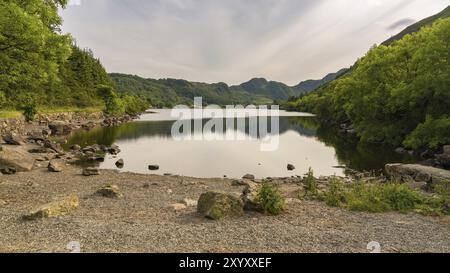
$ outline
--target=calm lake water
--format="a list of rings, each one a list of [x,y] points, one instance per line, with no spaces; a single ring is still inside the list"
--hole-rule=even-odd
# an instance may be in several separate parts
[[[243,140],[187,140],[179,141],[173,138],[171,132],[175,121],[170,115],[170,110],[154,110],[159,113],[141,115],[141,120],[108,128],[98,128],[88,132],[84,131],[77,131],[70,137],[66,147],[76,144],[83,146],[95,144],[111,145],[115,144],[119,146],[122,152],[116,157],[108,155],[105,161],[98,167],[106,169],[117,169],[115,162],[121,158],[125,160],[125,167],[120,170],[141,173],[163,174],[167,173],[195,177],[222,177],[239,178],[248,173],[253,174],[258,178],[271,177],[286,177],[296,175],[304,175],[311,166],[316,175],[343,175],[343,169],[338,166],[345,166],[358,170],[379,170],[383,168],[384,164],[392,162],[414,162],[413,158],[403,155],[396,154],[391,147],[359,144],[351,136],[344,136],[326,128],[320,128],[314,117],[309,114],[280,111],[279,125],[279,144],[278,149],[271,151],[261,151],[261,144],[266,143],[263,134],[249,138],[249,118],[244,118],[246,129],[228,128],[211,132],[196,133],[198,137],[208,137],[232,133],[247,139]],[[160,169],[156,171],[148,171],[148,165],[159,165]],[[287,164],[292,164],[297,168],[293,171],[287,171]],[[230,119],[220,117],[216,119],[227,123]],[[205,125],[209,120],[202,120],[201,124]],[[268,122],[263,119],[259,122]],[[238,120],[234,119],[236,125]]]

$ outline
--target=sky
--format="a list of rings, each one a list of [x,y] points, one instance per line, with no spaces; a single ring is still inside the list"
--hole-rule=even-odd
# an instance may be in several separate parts
[[[294,85],[306,79],[319,79],[327,74],[351,65],[375,44],[379,44],[412,23],[439,12],[449,5],[449,0],[222,0],[74,0],[61,14],[64,20],[63,32],[71,33],[79,46],[91,48],[109,72],[117,72],[137,75],[148,78],[175,78],[209,83],[220,82],[239,84],[255,77],[261,77]]]

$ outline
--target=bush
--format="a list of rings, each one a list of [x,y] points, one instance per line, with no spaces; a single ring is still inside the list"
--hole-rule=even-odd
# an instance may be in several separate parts
[[[330,183],[329,189],[330,190],[324,193],[322,198],[325,202],[328,205],[334,207],[339,207],[346,203],[347,202],[347,198],[346,191],[344,186],[337,178],[333,178]]]
[[[313,170],[310,167],[309,170],[303,180],[305,193],[304,192],[304,197],[308,197],[310,198],[317,197],[318,195],[318,188],[316,179],[314,176]]]
[[[34,99],[30,98],[27,98],[23,103],[21,108],[26,121],[31,122],[29,121],[33,121],[37,113],[38,113],[36,104]]]
[[[285,207],[285,199],[281,195],[277,188],[267,182],[263,182],[263,183],[258,193],[257,200],[259,204],[265,212],[274,215],[279,215],[284,211]]]
[[[0,91],[0,108],[3,108],[6,104],[6,95],[4,94],[5,93]]]
[[[413,149],[426,148],[436,149],[440,146],[450,143],[450,117],[442,117],[438,119],[435,119],[429,116],[424,123],[420,124],[406,139],[404,143],[406,147],[413,148]]]

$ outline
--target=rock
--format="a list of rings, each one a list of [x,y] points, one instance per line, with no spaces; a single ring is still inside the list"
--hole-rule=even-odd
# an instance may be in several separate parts
[[[92,176],[99,175],[100,173],[98,169],[97,168],[89,167],[84,169],[83,168],[82,175],[85,176]]]
[[[51,134],[57,136],[63,136],[71,133],[72,129],[70,125],[65,122],[61,121],[55,121],[48,125],[49,129],[51,130]]]
[[[295,170],[295,166],[291,164],[288,164],[287,167],[288,171],[292,171]]]
[[[112,198],[119,198],[123,197],[123,195],[120,191],[119,187],[116,185],[108,185],[100,189],[96,192],[96,194],[103,197]]]
[[[0,168],[4,169],[7,168],[14,169],[18,172],[31,171],[33,168],[35,162],[35,158],[30,154],[18,146],[7,147],[5,146],[0,146]]]
[[[232,182],[232,186],[237,187],[241,186],[245,186],[249,184],[248,183],[242,180],[233,180]]]
[[[48,140],[47,139],[44,143],[44,147],[52,150],[57,153],[64,153],[64,151],[58,143]]]
[[[172,189],[167,189],[167,192],[170,196],[170,194],[174,194],[173,193]]]
[[[118,167],[116,168],[120,168],[120,169],[124,167],[124,160],[122,159],[120,159],[114,164]]]
[[[21,137],[18,135],[14,133],[10,133],[4,136],[3,135],[3,139],[6,144],[15,145],[23,145],[25,144],[25,140]]]
[[[238,198],[233,196],[220,193],[208,192],[201,195],[198,201],[197,211],[202,215],[210,219],[217,220],[230,217],[238,217],[243,215],[243,205],[242,201]]]
[[[48,148],[40,147],[39,148],[35,148],[31,149],[28,151],[29,153],[38,154],[42,154],[57,153],[53,150]]]
[[[357,131],[354,129],[350,129],[346,131],[348,134],[357,134]]]
[[[58,160],[51,160],[48,165],[48,170],[51,172],[62,172],[63,170],[63,162],[62,162]]]
[[[182,200],[181,203],[182,204],[186,205],[188,207],[194,207],[198,205],[198,201],[191,199],[186,198]]]
[[[175,211],[181,211],[187,209],[187,206],[185,204],[177,203],[175,204],[170,205],[170,208],[174,210]]]
[[[112,145],[111,147],[107,148],[107,152],[112,155],[116,155],[120,153],[122,151],[118,148],[120,147],[116,145]]]
[[[441,165],[445,168],[448,169],[450,168],[450,154],[444,153],[445,154],[436,155],[436,159],[439,163]]]
[[[444,146],[443,147],[443,154],[450,154],[450,145],[446,145]]]
[[[428,188],[432,188],[433,184],[439,183],[450,180],[450,171],[427,166],[420,165],[416,164],[387,164],[385,167],[386,172],[389,177],[396,179],[402,182],[409,182],[413,181],[420,182],[424,182],[428,184]]]
[[[251,174],[247,174],[243,176],[243,179],[252,180],[256,179],[255,178],[255,176]]]
[[[253,182],[249,182],[243,191],[241,198],[244,204],[244,209],[248,211],[253,211],[262,212],[263,210],[259,204],[258,200],[258,196],[261,185]]]
[[[52,202],[42,206],[26,215],[22,216],[24,220],[33,220],[45,218],[53,218],[63,216],[69,213],[78,208],[79,204],[79,200],[78,196],[74,195],[69,196],[64,198],[58,201]]]
[[[103,156],[98,155],[96,156],[91,156],[86,159],[87,162],[103,162],[105,161],[105,157]]]
[[[407,152],[406,151],[405,148],[401,147],[398,148],[397,149],[396,147],[395,152],[399,154],[403,154]]]
[[[427,150],[425,151],[420,154],[421,158],[426,159],[428,159],[433,158],[434,154],[429,150]]]
[[[79,145],[73,145],[69,148],[74,151],[78,151],[82,149],[81,148]]]
[[[6,175],[12,175],[17,173],[15,172],[17,172],[15,168],[7,167],[2,167],[4,168],[0,168],[0,173]]]
[[[160,167],[157,165],[150,165],[149,164],[148,169],[152,171],[159,170]]]

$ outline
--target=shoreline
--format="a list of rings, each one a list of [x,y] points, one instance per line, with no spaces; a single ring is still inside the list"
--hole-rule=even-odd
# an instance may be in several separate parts
[[[27,139],[25,144],[14,146],[5,144],[6,149],[13,147],[20,150],[43,149],[46,153],[31,154],[36,161],[30,171],[7,175],[0,175],[0,230],[0,252],[70,252],[66,247],[69,242],[80,241],[82,252],[241,252],[353,252],[368,253],[366,245],[373,240],[381,243],[383,252],[441,252],[450,253],[450,217],[434,217],[411,213],[390,212],[377,214],[351,211],[327,206],[324,202],[299,199],[299,193],[303,188],[302,177],[271,178],[270,183],[277,186],[286,201],[286,211],[276,217],[248,210],[240,217],[215,221],[207,219],[197,212],[196,202],[203,193],[210,192],[227,193],[239,198],[248,185],[262,183],[257,179],[199,178],[176,175],[143,174],[113,170],[100,169],[98,175],[83,176],[83,167],[74,165],[74,161],[82,155],[98,161],[108,153],[120,153],[119,147],[103,147],[99,145],[62,151],[58,145],[44,136],[35,137],[36,128],[44,130],[50,123],[62,125],[54,130],[64,132],[66,124],[53,121],[28,125],[31,130],[24,135],[16,135],[16,140]],[[27,221],[23,218],[41,206],[72,196],[76,196],[76,208],[60,216]],[[111,126],[115,121],[107,122],[103,119],[86,120],[74,126],[90,130],[97,126]],[[97,195],[106,186],[115,186],[117,199]],[[318,181],[318,190],[327,189],[330,177],[320,177]],[[347,183],[354,181],[352,177],[345,177]],[[365,177],[361,172],[353,175]]]

